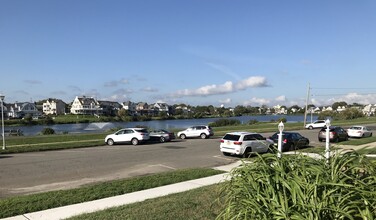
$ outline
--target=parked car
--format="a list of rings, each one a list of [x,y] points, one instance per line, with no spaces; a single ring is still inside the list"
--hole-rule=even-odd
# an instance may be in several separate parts
[[[144,128],[124,128],[112,134],[106,136],[105,138],[105,142],[109,145],[113,145],[119,143],[125,143],[129,142],[134,145],[138,145],[141,141],[142,142],[146,141],[150,139],[149,132]]]
[[[330,129],[329,134],[329,141],[331,142],[335,142],[344,141],[348,140],[348,133],[342,127],[336,126],[330,126],[329,129]],[[326,128],[322,128],[319,133],[318,135],[318,139],[320,142],[326,140]]]
[[[291,151],[302,148],[308,146],[310,142],[309,139],[301,135],[300,133],[296,132],[290,132],[284,131],[286,132],[282,132],[282,152],[287,151]],[[272,136],[268,138],[273,141],[275,147],[276,146],[277,148],[278,144],[279,132],[274,133]]]
[[[261,135],[257,133],[245,132],[232,132],[226,134],[221,140],[220,146],[220,150],[225,156],[234,155],[239,155],[244,157],[248,157],[251,152],[264,153],[268,152],[273,146],[273,142],[266,140],[266,138]]]
[[[306,129],[310,129],[311,130],[317,128],[321,128],[326,127],[326,125],[325,120],[317,120],[312,123],[307,124],[305,127]]]
[[[371,137],[372,135],[372,131],[370,130],[365,126],[353,126],[348,129],[347,130],[348,136],[351,137],[359,137],[357,138],[364,137]]]
[[[170,132],[166,130],[160,129],[158,130],[154,130],[149,132],[151,142],[152,141],[158,141],[162,143],[168,141],[172,141],[170,140],[175,139],[175,136],[173,132]]]
[[[192,126],[186,129],[187,130],[179,131],[177,134],[178,137],[182,139],[196,137],[200,137],[203,139],[209,138],[209,137],[214,135],[214,133],[211,127],[209,126],[204,125],[201,125],[197,126]]]

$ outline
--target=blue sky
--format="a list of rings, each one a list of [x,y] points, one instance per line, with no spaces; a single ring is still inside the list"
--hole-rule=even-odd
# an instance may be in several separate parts
[[[59,98],[67,102],[72,102],[75,96],[93,96],[100,100],[147,102],[165,101],[169,104],[184,103],[194,105],[234,106],[239,105],[262,106],[305,104],[308,83],[311,87],[310,104],[323,105],[338,101],[367,104],[376,102],[376,1],[334,0],[329,1],[313,0],[302,1],[296,0],[139,0],[118,0],[0,0],[0,93],[6,94],[6,102],[36,101],[47,98]]]

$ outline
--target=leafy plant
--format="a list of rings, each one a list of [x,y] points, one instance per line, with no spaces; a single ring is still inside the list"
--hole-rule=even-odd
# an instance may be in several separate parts
[[[51,128],[45,128],[41,131],[42,135],[50,135],[55,134],[55,130]]]
[[[318,160],[301,155],[297,156],[285,156],[278,158],[272,154],[260,156],[251,164],[244,163],[242,167],[231,172],[231,180],[226,183],[223,189],[223,195],[226,201],[226,207],[217,219],[325,219],[375,219],[376,215],[376,165],[363,156],[353,152],[347,154],[334,156],[328,164],[325,159]]]

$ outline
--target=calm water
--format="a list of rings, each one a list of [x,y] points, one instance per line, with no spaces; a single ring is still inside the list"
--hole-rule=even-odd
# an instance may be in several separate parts
[[[5,127],[5,130],[12,129],[21,129],[24,135],[36,135],[41,132],[43,128],[49,127],[55,130],[56,133],[68,132],[69,133],[76,133],[103,132],[108,130],[112,128],[121,127],[126,127],[147,126],[148,128],[159,129],[165,129],[169,130],[176,129],[182,129],[190,126],[197,125],[204,125],[215,121],[220,118],[206,118],[204,119],[194,119],[172,120],[159,120],[140,122],[110,122],[90,123],[68,124],[62,124],[47,126],[43,125],[31,126]],[[287,123],[296,122],[304,122],[304,115],[260,115],[258,116],[245,116],[233,117],[230,119],[238,119],[242,124],[246,124],[251,120],[256,120],[260,122],[268,122],[272,120],[277,120],[282,117],[287,118]],[[307,121],[311,121],[311,117],[307,116]],[[312,120],[316,120],[318,116],[313,116]]]

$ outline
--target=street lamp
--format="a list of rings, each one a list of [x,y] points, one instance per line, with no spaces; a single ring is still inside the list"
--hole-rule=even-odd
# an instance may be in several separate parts
[[[278,154],[277,154],[279,158],[281,157],[282,147],[282,135],[283,135],[282,133],[284,129],[284,125],[282,121],[281,121],[278,126],[279,133],[278,136]]]
[[[1,111],[2,127],[2,133],[3,141],[3,145],[2,149],[5,150],[6,148],[5,143],[5,139],[4,124],[4,115],[3,113],[4,109],[3,111],[4,106],[3,108],[4,104],[4,100],[5,96],[1,94],[0,93],[1,107]]]
[[[331,123],[329,119],[328,118],[325,122],[326,126],[326,143],[325,156],[327,160],[327,162],[329,162],[330,154],[330,129]]]

